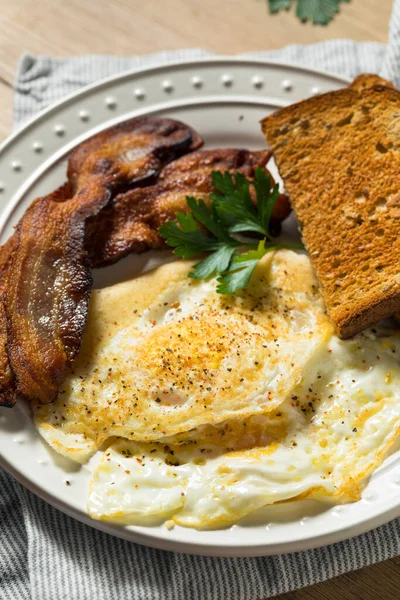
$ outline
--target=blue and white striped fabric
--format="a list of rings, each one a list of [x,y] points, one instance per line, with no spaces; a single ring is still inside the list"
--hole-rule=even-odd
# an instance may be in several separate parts
[[[320,549],[265,558],[209,558],[155,550],[117,539],[90,528],[64,515],[23,488],[8,474],[0,471],[0,600],[107,600],[111,598],[143,600],[258,600],[324,580],[400,554],[400,519],[358,537]],[[15,89],[15,124],[19,125],[38,110],[89,83],[123,70],[183,58],[198,57],[208,54],[200,50],[188,50],[131,59],[105,56],[87,56],[62,60],[39,56],[24,56],[18,70]],[[349,41],[331,41],[308,46],[291,46],[277,51],[253,53],[252,55],[325,69],[352,77],[364,71],[376,72],[400,85],[400,0],[395,0],[388,47],[374,43],[356,43]]]

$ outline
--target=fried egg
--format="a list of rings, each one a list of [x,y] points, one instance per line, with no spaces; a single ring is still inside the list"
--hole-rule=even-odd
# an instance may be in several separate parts
[[[178,261],[162,266],[150,273],[107,289],[94,291],[90,306],[88,323],[81,352],[55,403],[34,407],[36,424],[41,434],[56,451],[82,463],[110,437],[118,436],[139,442],[153,442],[207,425],[215,425],[233,419],[244,419],[274,411],[300,381],[304,368],[321,353],[332,335],[332,327],[325,311],[309,258],[291,251],[282,250],[265,256],[255,270],[249,288],[230,297],[216,293],[217,280],[197,281],[187,277],[193,263]]]
[[[302,381],[295,386],[285,400],[269,412],[213,425],[203,425],[185,434],[180,434],[160,443],[141,443],[119,439],[106,450],[92,477],[88,502],[89,515],[97,519],[109,519],[124,523],[145,523],[148,518],[154,517],[171,520],[179,525],[200,528],[220,527],[229,525],[255,510],[266,505],[297,498],[308,498],[337,503],[357,500],[368,477],[393,447],[400,432],[400,334],[380,327],[363,333],[351,340],[342,341],[333,335],[316,361],[310,361],[304,369]]]

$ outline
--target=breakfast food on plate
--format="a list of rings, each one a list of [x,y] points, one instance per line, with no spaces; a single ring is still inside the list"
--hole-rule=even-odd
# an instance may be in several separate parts
[[[0,358],[2,393],[0,404],[13,405],[18,394],[48,402],[55,398],[60,383],[65,377],[68,368],[79,351],[81,338],[85,323],[92,279],[84,245],[86,222],[108,204],[116,193],[152,181],[166,163],[189,151],[197,149],[202,143],[201,138],[188,126],[173,120],[140,118],[124,122],[100,133],[81,145],[71,156],[68,169],[69,182],[50,195],[38,199],[28,208],[15,230],[15,242],[6,243],[4,264],[8,265],[2,279],[4,311],[0,311],[0,340],[8,340],[0,346],[2,353]]]
[[[157,118],[142,117],[124,121],[93,136],[75,148],[68,160],[67,178],[73,194],[84,187],[95,183],[94,174],[98,175],[102,180],[102,185],[111,185],[113,193],[128,189],[133,185],[145,185],[155,180],[159,174],[162,167],[178,157],[197,149],[203,145],[203,141],[196,131],[187,125],[175,120],[167,118]]]
[[[390,82],[375,74],[361,74],[355,78],[349,87],[357,90],[361,92],[362,91],[368,88],[370,88],[376,85],[381,85],[389,87],[394,88],[394,85]]]
[[[214,150],[194,154],[190,159],[176,161],[162,173],[159,183],[155,183],[164,164],[185,153],[195,151],[201,144],[201,138],[187,126],[168,119],[136,119],[114,127],[91,138],[72,153],[68,166],[68,182],[50,195],[35,201],[18,224],[15,234],[0,249],[1,296],[3,300],[0,312],[0,400],[3,405],[12,406],[18,394],[48,402],[55,398],[59,386],[79,351],[83,329],[85,325],[91,284],[90,268],[114,262],[129,253],[166,246],[157,231],[161,224],[174,216],[176,211],[187,212],[186,196],[199,192],[208,195],[212,189],[211,172],[217,170],[239,173],[251,178],[256,167],[264,167],[270,156],[268,151],[252,152],[234,149]],[[291,210],[286,197],[281,194],[271,216],[276,228]]]
[[[347,338],[400,310],[400,270],[399,266],[400,244],[400,186],[398,174],[400,166],[400,123],[398,116],[400,109],[400,92],[386,85],[367,85],[371,80],[370,76],[357,79],[353,87],[318,96],[279,110],[263,120],[262,127],[272,151],[300,225],[302,237],[316,271],[328,310],[340,337]]]
[[[258,508],[281,501],[308,498],[332,504],[358,500],[369,474],[380,465],[385,455],[394,447],[400,432],[400,337],[380,327],[373,331],[369,330],[350,340],[342,341],[332,334],[319,355],[304,366],[302,380],[272,412],[243,419],[233,419],[217,426],[207,426],[162,443],[146,444],[120,439],[106,449],[92,476],[88,500],[89,515],[98,519],[110,519],[122,523],[147,523],[150,517],[168,519],[180,525],[200,528],[229,526]]]
[[[6,317],[3,299],[6,287],[7,275],[7,271],[17,244],[17,237],[14,233],[6,243],[0,246],[0,405],[11,407],[15,404],[15,400],[14,383],[8,357],[7,344],[7,336]]]
[[[55,403],[34,405],[35,421],[41,434],[56,452],[82,463],[104,444],[101,461],[94,465],[88,498],[88,510],[92,518],[146,524],[150,518],[168,520],[181,525],[200,528],[228,526],[258,508],[284,500],[310,498],[323,502],[340,503],[358,500],[367,478],[394,446],[400,434],[400,333],[381,326],[344,341],[337,338],[328,319],[309,258],[284,249],[262,258],[247,290],[229,297],[215,293],[216,279],[200,282],[186,278],[192,264],[185,261],[170,263],[132,280],[93,292],[82,350]]]
[[[332,328],[316,288],[316,283],[307,258],[287,250],[267,255],[259,265],[252,282],[246,291],[236,297],[227,297],[216,293],[216,279],[200,282],[187,278],[193,263],[178,261],[159,267],[156,271],[110,288],[94,292],[82,349],[72,372],[61,387],[57,402],[47,405],[37,404],[35,418],[40,432],[56,450],[78,461],[84,460],[113,435],[143,441],[150,441],[181,433],[205,424],[216,424],[231,418],[244,418],[273,411],[301,379],[303,368],[330,336]]]
[[[309,498],[329,503],[357,501],[368,477],[394,448],[400,433],[400,333],[388,324],[366,327],[400,309],[399,231],[400,203],[398,171],[400,95],[388,82],[372,75],[361,75],[347,89],[314,98],[278,111],[263,121],[263,128],[297,215],[309,257],[290,241],[277,240],[281,222],[290,214],[290,204],[266,168],[272,152],[237,149],[198,150],[203,141],[190,127],[169,119],[135,119],[101,132],[74,150],[68,162],[67,184],[29,206],[9,241],[0,248],[0,403],[12,406],[18,393],[30,400],[37,430],[54,451],[78,463],[87,463],[91,474],[87,509],[92,518],[146,524],[155,519],[197,528],[229,526],[257,509],[278,502]],[[91,268],[112,264],[128,254],[168,246],[181,258],[116,285],[91,292]]]
[[[158,231],[159,227],[175,217],[176,212],[188,212],[186,196],[201,196],[205,202],[209,203],[209,194],[213,191],[212,178],[212,171],[240,173],[249,178],[253,178],[256,167],[264,168],[270,157],[269,151],[249,151],[241,149],[214,149],[193,152],[171,163],[163,169],[155,185],[134,189],[119,195],[94,219],[88,223],[87,238],[86,243],[91,264],[96,267],[111,263],[132,252],[140,252],[154,248],[162,248],[166,245]],[[286,196],[281,195],[272,215],[272,222],[276,226],[287,217],[291,210]]]
[[[264,256],[247,291],[231,297],[215,295],[215,280],[193,283],[185,277],[190,266],[184,261],[165,265],[134,280],[93,292],[82,351],[55,404],[35,406],[35,420],[40,433],[56,451],[79,462],[84,462],[108,439],[100,462],[95,464],[88,497],[88,511],[93,518],[114,520],[120,523],[148,523],[150,517],[192,527],[219,527],[229,525],[260,507],[289,499],[310,498],[329,503],[357,501],[368,477],[394,447],[400,432],[400,333],[381,326],[344,341],[338,339],[325,313],[309,258],[286,250]]]

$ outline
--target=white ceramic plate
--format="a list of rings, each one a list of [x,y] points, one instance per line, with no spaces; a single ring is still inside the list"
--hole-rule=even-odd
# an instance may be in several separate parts
[[[0,242],[5,241],[25,209],[34,198],[52,191],[65,179],[66,154],[76,145],[92,134],[116,122],[138,115],[163,115],[179,119],[194,127],[204,139],[206,147],[234,147],[263,148],[265,144],[258,121],[275,109],[314,94],[343,87],[347,80],[328,74],[269,62],[232,58],[211,58],[134,71],[107,80],[86,89],[41,114],[6,142],[0,151]],[[328,508],[311,501],[296,502],[264,509],[228,529],[216,531],[199,531],[177,527],[170,531],[165,527],[125,527],[91,519],[86,512],[87,489],[90,476],[90,465],[80,467],[58,456],[43,443],[32,424],[29,409],[22,403],[12,409],[0,409],[0,464],[33,492],[62,511],[93,527],[139,543],[170,550],[212,555],[251,556],[296,551],[331,543],[363,532],[400,515],[400,457],[395,454],[374,474],[360,502],[338,507]],[[132,255],[117,265],[97,272],[94,279],[97,286],[108,285],[126,276],[150,268],[160,260],[160,253],[150,253],[139,257]]]

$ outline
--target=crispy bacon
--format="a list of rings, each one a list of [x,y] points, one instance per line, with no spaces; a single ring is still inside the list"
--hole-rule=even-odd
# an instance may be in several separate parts
[[[98,134],[77,148],[71,155],[68,170],[68,183],[49,196],[37,199],[28,209],[17,226],[15,234],[0,251],[0,295],[4,301],[0,303],[0,404],[12,406],[18,393],[45,402],[53,400],[70,364],[79,352],[82,334],[86,321],[92,279],[84,243],[87,220],[96,216],[112,199],[117,192],[149,183],[156,178],[165,164],[187,152],[197,149],[202,143],[200,137],[186,125],[169,119],[138,118],[128,121]]]
[[[269,151],[253,151],[230,149],[198,151],[174,161],[164,168],[156,184],[145,188],[135,189],[119,195],[96,216],[88,222],[86,245],[92,265],[97,267],[112,263],[132,252],[142,252],[146,250],[165,247],[165,243],[158,233],[159,226],[175,217],[176,212],[184,212],[188,210],[186,196],[202,197],[206,203],[211,199],[209,195],[212,190],[212,170],[240,172],[248,178],[252,178],[256,167],[265,167],[271,155]],[[290,207],[286,196],[281,195],[280,200],[276,204],[272,218],[276,226],[290,213]]]
[[[4,245],[0,246],[0,404],[11,408],[15,402],[14,377],[9,363],[7,347],[7,322],[4,304],[5,294],[8,276],[8,270],[13,255],[16,250],[18,241],[16,233],[14,233]]]
[[[75,149],[70,156],[68,163],[67,178],[74,194],[93,180],[93,176],[101,175],[112,188],[114,192],[123,191],[131,187],[148,185],[157,178],[163,166],[175,159],[202,146],[203,142],[199,135],[187,125],[171,119],[140,118],[123,122],[92,137]]]

